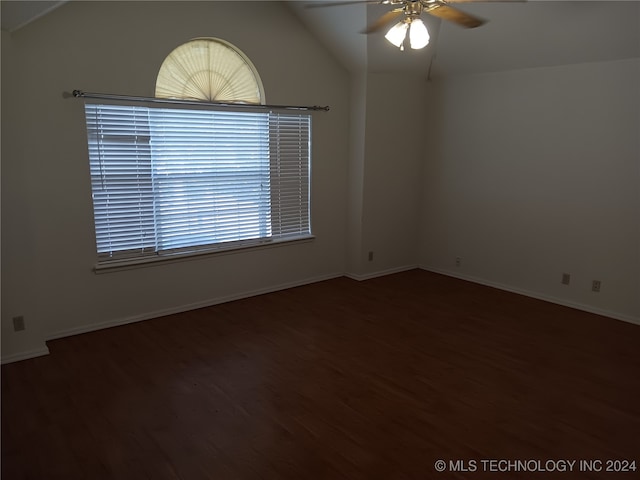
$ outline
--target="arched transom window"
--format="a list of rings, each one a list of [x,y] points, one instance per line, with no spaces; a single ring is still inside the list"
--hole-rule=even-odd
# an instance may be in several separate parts
[[[183,99],[222,102],[239,102],[257,104],[265,104],[264,92],[259,75],[250,60],[240,51],[228,42],[214,38],[197,38],[178,47],[169,54],[161,66],[157,79],[155,95],[159,98]]]

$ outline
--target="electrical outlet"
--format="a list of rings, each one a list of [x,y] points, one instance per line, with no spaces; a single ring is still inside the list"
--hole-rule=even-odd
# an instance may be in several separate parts
[[[461,267],[461,263],[462,263],[461,257],[456,257],[455,262],[455,266],[457,267]]]
[[[12,318],[13,321],[14,331],[21,331],[25,330],[25,324],[24,317],[22,316],[17,316]]]
[[[592,285],[592,291],[595,292],[600,292],[601,288],[601,281],[597,280],[593,280]]]
[[[373,251],[369,251],[368,254],[368,261],[373,261],[374,256],[374,252]]]
[[[567,285],[571,284],[570,283],[570,274],[566,273],[563,273],[562,276],[562,284]]]

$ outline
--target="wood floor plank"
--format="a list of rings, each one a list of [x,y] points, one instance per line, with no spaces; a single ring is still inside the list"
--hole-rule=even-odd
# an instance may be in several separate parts
[[[436,460],[490,460],[629,459],[640,465],[640,327],[630,324],[428,272],[416,270],[360,282],[340,278],[193,311],[49,342],[50,356],[2,366],[2,479],[164,479],[168,480],[335,479],[353,480],[499,478],[613,478],[610,473],[578,471],[556,473],[461,471],[436,472]],[[614,478],[638,478],[638,470]]]

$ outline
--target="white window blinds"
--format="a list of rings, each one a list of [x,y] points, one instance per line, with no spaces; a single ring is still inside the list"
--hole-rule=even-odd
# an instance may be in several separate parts
[[[288,237],[293,238],[310,235],[309,199],[310,165],[310,115],[306,113],[286,113],[216,110],[88,103],[85,105],[98,257],[103,261],[152,255],[173,254],[205,249],[231,248]]]

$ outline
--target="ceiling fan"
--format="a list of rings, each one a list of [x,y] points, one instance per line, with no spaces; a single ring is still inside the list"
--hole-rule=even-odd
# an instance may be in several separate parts
[[[367,34],[377,32],[396,19],[403,17],[387,33],[384,38],[403,51],[407,39],[411,49],[422,49],[429,43],[429,34],[424,23],[420,18],[421,13],[425,13],[449,21],[466,28],[474,28],[486,23],[486,21],[448,5],[452,3],[474,3],[488,1],[525,1],[523,0],[352,0],[348,1],[319,2],[306,5],[310,8],[329,7],[356,4],[381,4],[396,7],[383,15],[360,33]]]

